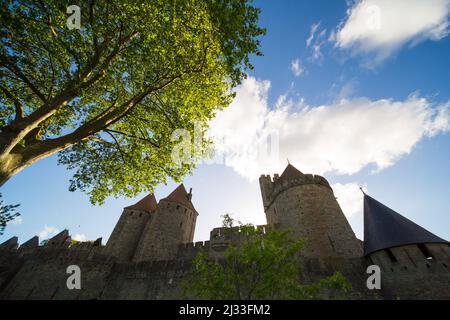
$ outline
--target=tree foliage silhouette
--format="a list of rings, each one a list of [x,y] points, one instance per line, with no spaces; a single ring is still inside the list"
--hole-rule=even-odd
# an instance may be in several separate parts
[[[74,171],[69,190],[79,189],[89,194],[93,203],[102,203],[108,195],[120,195],[133,196],[140,192],[149,191],[169,177],[177,181],[193,169],[197,155],[209,147],[209,142],[206,138],[187,163],[179,165],[172,160],[171,154],[177,141],[172,138],[173,130],[184,127],[193,137],[194,123],[206,127],[215,112],[227,106],[233,97],[230,89],[240,83],[247,69],[252,68],[249,55],[261,55],[259,38],[266,31],[257,25],[259,12],[249,1],[233,0],[149,0],[145,1],[123,0],[93,0],[81,1],[81,29],[69,29],[66,24],[68,18],[66,1],[54,0],[43,1],[11,0],[2,3],[0,10],[1,25],[0,30],[0,186],[24,168],[52,154],[59,153],[59,163]]]

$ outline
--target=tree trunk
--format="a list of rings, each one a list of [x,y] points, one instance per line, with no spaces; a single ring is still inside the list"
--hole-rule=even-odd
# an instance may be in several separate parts
[[[23,169],[37,161],[47,157],[57,152],[70,146],[71,144],[67,143],[62,145],[54,146],[50,145],[52,144],[43,145],[42,142],[31,146],[22,150],[18,153],[12,153],[8,154],[0,155],[0,187],[4,185],[8,180]]]
[[[0,188],[5,183],[12,177],[12,173],[11,173],[6,170],[3,170],[6,168],[3,168],[3,164],[1,164],[0,167]]]
[[[18,166],[20,162],[19,157],[15,156],[8,155],[0,157],[0,187],[4,185],[13,175],[20,171],[24,167],[20,168]]]

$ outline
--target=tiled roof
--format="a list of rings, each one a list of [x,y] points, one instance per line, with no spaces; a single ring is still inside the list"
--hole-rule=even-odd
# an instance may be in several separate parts
[[[191,201],[191,197],[192,197],[191,193],[187,193],[187,192],[183,184],[180,184],[169,196],[164,199],[170,201],[178,203],[183,205],[187,207],[196,212],[196,211]]]
[[[280,177],[280,178],[291,177],[302,177],[304,174],[300,171],[290,164],[288,164],[288,165],[283,172]]]
[[[157,202],[155,197],[153,194],[149,194],[135,204],[127,207],[125,207],[125,209],[138,210],[146,211],[148,212],[152,212],[156,210],[157,206]]]

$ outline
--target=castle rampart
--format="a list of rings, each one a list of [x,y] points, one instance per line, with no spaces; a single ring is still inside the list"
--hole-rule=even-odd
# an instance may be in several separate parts
[[[215,228],[211,231],[209,240],[193,242],[197,212],[191,202],[192,194],[181,185],[166,198],[157,202],[153,195],[149,195],[134,205],[125,208],[106,246],[102,245],[101,238],[91,242],[78,242],[71,239],[69,232],[65,230],[40,245],[38,237],[34,237],[20,245],[16,236],[0,244],[0,299],[175,299],[186,298],[183,287],[189,279],[192,269],[192,261],[200,251],[217,260],[225,259],[224,253],[230,244],[239,245],[245,239],[239,226],[231,228]],[[289,165],[281,176],[260,176],[261,191],[267,223],[256,227],[264,234],[271,229],[292,230],[295,237],[306,240],[306,246],[302,251],[302,283],[312,283],[340,271],[353,286],[352,299],[450,299],[450,247],[448,243],[371,199],[372,203],[365,203],[365,241],[358,240],[351,229],[327,181],[321,176],[304,174]],[[66,285],[67,275],[66,268],[70,265],[78,265],[82,271],[82,290],[67,290]],[[378,265],[381,270],[381,289],[370,291],[366,285],[367,275],[366,270],[369,265]],[[390,223],[379,226],[382,219]]]

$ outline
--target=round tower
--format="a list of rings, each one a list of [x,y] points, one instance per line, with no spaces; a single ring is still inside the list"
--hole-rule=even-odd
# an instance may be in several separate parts
[[[439,237],[364,193],[364,254],[369,264],[374,264],[380,267],[381,273],[381,285],[387,298],[394,299],[398,297],[408,299],[418,299],[426,296],[438,299],[450,299],[450,288],[449,283],[441,279],[450,279],[450,243],[446,240]]]
[[[145,261],[170,260],[175,258],[177,254],[179,244],[193,242],[196,221],[198,214],[191,201],[192,196],[191,191],[188,194],[183,184],[181,184],[167,197],[160,200],[158,207],[152,220],[148,222],[134,256],[134,261]]]
[[[362,244],[356,237],[340,207],[327,180],[321,176],[308,174],[304,174],[289,164],[281,176],[275,175],[273,179],[269,176],[261,176],[260,184],[264,207],[268,224],[279,230],[292,230],[296,238],[306,239],[305,246],[302,250],[302,255],[310,257],[362,257]]]
[[[105,253],[116,257],[122,261],[130,261],[134,254],[140,240],[143,230],[152,217],[157,208],[156,200],[153,194],[148,195],[135,204],[124,208],[123,212],[112,233],[105,247]]]

